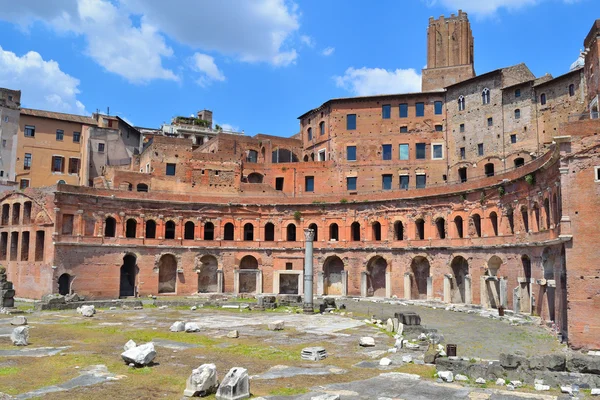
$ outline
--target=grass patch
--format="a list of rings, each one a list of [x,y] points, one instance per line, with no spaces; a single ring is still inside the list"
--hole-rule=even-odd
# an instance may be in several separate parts
[[[0,370],[0,376],[4,376],[13,375],[19,372],[20,371],[19,368],[15,367],[1,367]]]
[[[287,396],[292,395],[303,394],[308,392],[308,389],[304,388],[291,388],[285,387],[287,388],[278,388],[270,391],[269,394],[275,396]]]
[[[405,364],[394,370],[395,372],[408,373],[418,375],[425,379],[430,379],[435,378],[435,374],[437,373],[436,367],[434,366],[416,364],[408,363],[410,364]]]

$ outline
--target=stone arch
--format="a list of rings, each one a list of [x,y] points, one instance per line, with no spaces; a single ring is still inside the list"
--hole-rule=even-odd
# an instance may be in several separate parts
[[[243,240],[246,241],[253,241],[254,239],[254,225],[251,223],[246,223],[243,228]]]
[[[384,258],[380,256],[374,256],[367,262],[367,296],[384,297],[386,296],[386,275],[388,264]]]
[[[360,228],[360,223],[356,221],[351,224],[351,240],[354,241],[360,241],[361,235]]]
[[[461,256],[457,256],[453,258],[450,266],[452,271],[451,290],[451,303],[466,303],[466,278],[469,274],[469,267],[467,259]]]
[[[318,241],[318,225],[316,223],[312,223],[308,225],[308,228],[313,230],[314,232],[314,241]]]
[[[234,240],[235,228],[233,223],[229,222],[228,222],[224,225],[223,240],[232,241]]]
[[[344,291],[343,288],[343,280],[342,276],[344,269],[344,264],[342,260],[337,256],[329,256],[325,261],[323,265],[324,279],[324,295],[342,295]]]
[[[254,256],[250,255],[246,255],[240,260],[239,269],[240,269],[239,276],[239,293],[255,293],[257,290],[257,282],[256,273],[252,273],[258,271],[258,260]]]
[[[541,218],[540,217],[540,211],[539,204],[535,201],[532,208],[534,223],[532,229],[533,227],[534,232],[538,232],[541,230],[540,227]]]
[[[119,297],[131,297],[136,295],[136,281],[138,270],[137,263],[137,259],[135,255],[127,252],[123,258],[123,263],[120,269],[120,280]]]
[[[216,257],[212,255],[205,255],[198,259],[196,271],[198,275],[198,293],[213,293],[218,292],[218,280],[217,276],[218,266],[218,261]]]
[[[265,224],[264,231],[264,241],[274,241],[275,239],[275,227],[273,223],[269,222]]]
[[[156,236],[156,222],[153,220],[147,220],[145,225],[145,238],[154,239]]]
[[[494,254],[488,261],[487,264],[486,276],[491,278],[485,278],[485,298],[482,299],[489,308],[493,308],[495,309],[502,305],[501,301],[500,290],[499,271],[503,263],[502,259]]]
[[[548,197],[547,196],[544,200],[543,205],[544,209],[545,225],[544,229],[550,229],[551,223],[550,203],[550,201]]]
[[[109,216],[105,219],[104,236],[105,237],[115,237],[116,235],[116,219],[111,216]]]
[[[490,177],[494,176],[495,172],[494,163],[486,163],[484,166],[484,172],[486,177]]]
[[[149,188],[147,184],[143,183],[138,183],[136,187],[137,192],[148,192],[149,190]]]
[[[382,233],[381,224],[379,221],[375,221],[371,224],[372,234],[372,240],[375,241],[381,241],[382,237]]]
[[[332,241],[339,241],[339,227],[337,223],[331,223],[329,226],[329,240]]]
[[[176,283],[178,264],[176,257],[172,254],[163,254],[160,258],[158,262],[158,293],[176,293]]]
[[[547,283],[550,280],[555,280],[555,268],[557,261],[557,253],[547,246],[542,252],[541,259],[544,277]],[[547,307],[547,316],[550,321],[555,321],[555,294],[556,288],[547,284],[543,288],[545,289],[540,300],[540,311],[538,314],[544,317],[542,314],[543,307]]]
[[[214,240],[214,224],[211,222],[209,221],[204,224],[204,232],[203,236],[204,240]]]
[[[487,265],[487,275],[489,276],[498,277],[498,273],[503,263],[503,260],[499,257],[496,255],[494,255],[488,260]]]
[[[286,230],[286,240],[289,241],[296,241],[297,237],[296,238],[297,229],[296,225],[293,223],[291,223],[287,225]]]
[[[71,276],[67,273],[63,273],[58,279],[58,291],[60,295],[68,295],[70,294],[70,290]]]
[[[184,239],[187,240],[194,240],[195,236],[195,225],[193,221],[187,221],[184,225]]]
[[[489,215],[490,224],[492,229],[492,232],[494,236],[498,236],[499,235],[498,224],[498,216],[496,212],[495,211],[491,211]]]
[[[415,222],[415,239],[418,240],[424,240],[425,238],[425,222],[423,218],[418,218]]]
[[[427,299],[427,282],[430,275],[430,265],[429,261],[426,257],[420,256],[415,256],[411,262],[411,271],[412,275],[411,284],[411,299]]]
[[[129,218],[126,222],[126,238],[136,238],[137,222],[134,218]]]
[[[521,217],[524,230],[525,230],[525,234],[529,232],[529,223],[528,208],[526,205],[522,205],[520,208]]]
[[[164,234],[164,238],[167,239],[175,239],[176,225],[174,221],[170,220],[165,223]]]
[[[462,216],[458,215],[454,217],[454,223],[458,239],[459,238],[463,238],[464,236],[464,222]]]
[[[482,237],[481,221],[481,217],[480,214],[476,213],[472,213],[470,218],[471,222],[471,228],[470,236]]]
[[[404,240],[404,226],[403,221],[399,220],[398,220],[394,222],[394,239],[397,240]]]
[[[525,281],[519,281],[519,311],[522,313],[531,313],[531,283],[532,275],[531,260],[528,255],[522,255],[521,260],[523,269],[522,273]]]
[[[259,173],[253,172],[248,175],[247,180],[248,183],[258,184],[263,183],[263,175]]]
[[[8,225],[10,216],[10,204],[6,203],[5,202],[2,206],[2,213],[1,224],[4,225]]]

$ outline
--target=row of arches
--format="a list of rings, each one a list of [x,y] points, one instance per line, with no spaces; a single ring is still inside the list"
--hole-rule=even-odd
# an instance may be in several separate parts
[[[0,225],[8,225],[31,224],[32,201],[26,201],[21,204],[20,202],[15,202],[11,204],[7,203],[2,204],[2,211],[0,221]],[[21,219],[21,208],[23,209],[22,220]],[[10,212],[12,207],[12,213]]]

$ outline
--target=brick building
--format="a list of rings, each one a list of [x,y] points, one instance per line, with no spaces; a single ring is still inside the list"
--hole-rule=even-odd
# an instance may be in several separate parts
[[[187,295],[194,293],[302,293],[305,228],[315,229],[315,292],[320,295],[392,297],[478,304],[491,308],[502,306],[541,317],[576,348],[600,348],[600,269],[591,262],[599,257],[595,216],[600,209],[600,122],[595,111],[600,85],[589,73],[598,69],[600,24],[597,20],[586,40],[585,65],[556,78],[548,76],[536,79],[523,63],[474,76],[472,38],[466,13],[460,12],[458,17],[430,21],[430,30],[450,29],[445,21],[453,21],[457,44],[428,40],[428,73],[423,74],[425,92],[418,93],[332,99],[300,116],[300,133],[291,138],[262,135],[251,137],[221,133],[201,144],[198,140],[154,136],[128,166],[106,166],[103,174],[93,179],[94,188],[69,185],[4,194],[1,200],[0,255],[20,297],[38,298],[47,293],[75,291],[95,299],[152,294]]]

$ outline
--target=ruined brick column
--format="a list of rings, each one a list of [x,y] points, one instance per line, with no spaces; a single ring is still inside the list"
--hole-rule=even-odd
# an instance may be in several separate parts
[[[309,228],[305,229],[304,228],[305,240],[304,285],[304,300],[303,309],[304,313],[314,313],[313,298],[313,244],[315,233],[313,229],[307,229]]]

